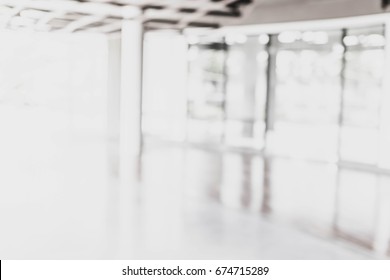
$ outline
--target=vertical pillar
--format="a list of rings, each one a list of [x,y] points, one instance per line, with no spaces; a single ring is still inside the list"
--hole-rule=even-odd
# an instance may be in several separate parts
[[[108,136],[110,140],[118,141],[119,137],[120,103],[121,77],[121,40],[118,36],[117,38],[108,38],[108,71],[107,75],[108,77],[107,81],[108,93],[107,99],[108,127]]]
[[[143,29],[142,22],[138,20],[124,20],[122,25],[121,58],[121,83],[120,106],[120,157],[121,173],[126,172],[125,168],[131,163],[133,158],[139,156],[141,152],[142,138],[141,125],[142,103],[142,71],[143,35]]]
[[[343,48],[342,58],[341,61],[340,82],[340,86],[339,113],[337,123],[338,132],[337,147],[337,161],[340,162],[342,161],[342,155],[341,151],[342,141],[342,131],[344,123],[344,115],[345,99],[346,77],[346,71],[347,63],[346,56],[348,51],[348,47],[345,43],[344,40],[347,35],[347,30],[343,28],[342,32],[340,42]]]
[[[120,127],[119,129],[120,121],[120,110],[121,66],[121,40],[119,36],[115,38],[108,38],[108,45],[107,78],[107,122],[108,144],[108,153],[109,169],[111,174],[117,176],[119,172],[119,141]]]
[[[121,59],[120,96],[119,117],[120,121],[119,130],[119,186],[118,193],[119,199],[118,206],[118,239],[123,241],[118,249],[119,255],[128,255],[135,251],[139,238],[136,232],[133,230],[135,226],[139,226],[137,222],[136,210],[137,204],[132,202],[138,197],[138,190],[137,185],[133,182],[139,180],[139,157],[141,153],[142,135],[141,130],[142,94],[143,30],[142,22],[136,19],[138,11],[129,10],[129,14],[127,18],[134,18],[123,20],[121,35]]]
[[[220,142],[221,145],[225,144],[226,140],[226,128],[228,116],[227,113],[227,101],[229,76],[228,69],[229,50],[229,46],[226,42],[226,38],[224,37],[222,41],[221,48],[221,52],[223,52],[223,66],[222,64],[223,70],[222,69],[223,77],[223,90],[222,88],[223,93],[222,112],[223,110],[222,123],[222,132]]]
[[[276,73],[276,58],[277,52],[276,48],[277,44],[277,35],[270,35],[270,40],[267,47],[268,53],[269,55],[267,71],[267,84],[266,105],[265,128],[265,149],[269,141],[267,141],[270,136],[268,133],[274,131],[275,113],[275,99],[277,78]]]

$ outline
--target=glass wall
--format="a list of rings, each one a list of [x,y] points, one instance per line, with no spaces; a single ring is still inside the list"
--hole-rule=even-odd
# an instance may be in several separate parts
[[[207,39],[189,46],[189,68],[187,110],[187,127],[186,132],[188,141],[194,142],[217,143],[223,142],[224,134],[225,104],[226,85],[227,81],[225,64],[227,60],[227,45],[223,39],[214,38],[216,39]]]
[[[145,86],[144,126],[152,135],[170,124],[174,130],[165,130],[166,135],[183,135],[188,143],[199,143],[221,148],[244,148],[254,152],[266,150],[265,162],[275,161],[271,167],[280,170],[264,177],[264,188],[268,185],[269,205],[262,206],[262,211],[286,218],[304,227],[308,224],[315,225],[316,229],[377,251],[390,249],[388,235],[380,232],[388,232],[389,224],[388,215],[389,179],[383,169],[390,169],[390,155],[388,143],[390,139],[390,96],[384,91],[385,55],[385,31],[383,26],[321,31],[285,31],[280,33],[251,35],[233,34],[223,37],[202,36],[189,38],[187,53],[187,89],[174,93],[163,86],[166,79],[163,66],[159,71],[163,78],[161,83]],[[222,188],[222,199],[240,205],[238,193],[224,193]],[[283,165],[283,161],[292,157],[307,161],[299,163]],[[158,120],[155,127],[145,125],[150,119],[145,119],[146,115]],[[169,120],[163,116],[180,112]],[[235,181],[234,175],[224,181]]]
[[[258,149],[264,147],[265,117],[265,107],[267,87],[268,44],[269,36],[264,35],[248,37],[244,35],[237,35],[224,38],[219,37],[209,38],[211,37],[198,38],[189,45],[188,54],[187,124],[186,129],[187,142],[225,145],[231,147],[236,147]]]
[[[268,46],[269,36],[265,34],[249,37],[242,35],[226,37],[207,37],[191,38],[187,52],[187,67],[183,70],[183,65],[177,62],[176,57],[178,50],[174,50],[175,40],[163,33],[148,33],[145,39],[145,61],[143,111],[143,135],[172,140],[185,140],[191,143],[196,143],[255,149],[260,149],[264,147],[265,130],[265,108],[267,88],[268,52]],[[187,73],[187,85],[185,90],[181,85],[174,84]],[[179,67],[170,66],[171,72],[165,71],[167,64]],[[154,61],[159,61],[156,68]],[[179,54],[183,51],[181,44]]]
[[[385,54],[384,47],[385,43],[384,32],[384,28],[380,26],[371,28],[357,29],[348,30],[343,40],[346,49],[345,58],[344,87],[342,113],[340,153],[341,160],[377,165],[378,161],[379,136],[382,84],[384,69]]]
[[[275,57],[275,87],[274,122],[270,134],[270,149],[274,154],[333,161],[337,159],[338,120],[340,109],[341,83],[341,74],[343,54],[343,49],[341,45],[341,31],[325,32],[309,32],[283,32],[274,36],[272,48],[272,53]]]
[[[258,152],[264,148],[272,155],[330,162],[341,162],[380,166],[381,149],[385,148],[381,128],[381,113],[385,110],[382,106],[383,79],[385,55],[384,26],[373,26],[364,28],[317,31],[286,31],[274,34],[260,34],[255,35],[231,34],[224,36],[197,36],[188,38],[188,49],[181,40],[180,50],[174,48],[178,43],[171,37],[146,37],[146,61],[162,61],[152,68],[146,63],[144,90],[143,125],[145,134],[195,143],[210,144],[218,146],[248,148]],[[173,74],[165,71],[167,64],[178,66]],[[179,53],[180,58],[186,57],[186,67],[175,61]],[[183,76],[187,76],[187,86],[176,84]],[[381,162],[387,162],[382,155]]]
[[[363,247],[381,252],[390,249],[388,237],[389,226],[388,203],[390,193],[388,171],[390,167],[390,112],[390,95],[384,90],[385,54],[385,28],[381,25],[362,28],[316,31],[285,31],[280,33],[251,35],[233,34],[223,37],[198,36],[189,38],[187,90],[172,96],[163,91],[161,86],[155,86],[155,100],[166,99],[166,112],[175,112],[180,105],[186,110],[183,118],[186,125],[172,124],[186,136],[186,141],[192,143],[211,144],[219,148],[244,148],[254,152],[266,149],[267,155],[264,159],[264,189],[267,188],[267,204],[262,206],[262,212],[272,213],[274,217],[284,217],[304,228],[308,225],[315,225],[315,230],[350,241]],[[242,204],[239,193],[226,191],[221,187],[221,200],[237,206]],[[221,185],[226,186],[226,182],[237,181],[233,173],[222,180]],[[249,173],[239,179],[244,181],[253,175]],[[290,158],[305,160],[291,164]],[[262,172],[260,167],[252,173],[256,175]],[[154,115],[156,119],[163,120],[159,115]],[[145,112],[153,112],[145,107]]]
[[[265,107],[267,88],[267,84],[268,48],[269,36],[265,34],[247,37],[243,36],[235,36],[227,37],[227,43],[230,45],[228,54],[227,67],[227,76],[228,78],[226,92],[226,119],[225,123],[226,143],[229,146],[234,146],[261,149],[264,145],[265,121]]]

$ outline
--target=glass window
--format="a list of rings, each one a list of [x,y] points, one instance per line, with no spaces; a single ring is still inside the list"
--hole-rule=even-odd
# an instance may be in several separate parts
[[[259,36],[230,35],[224,38],[198,38],[198,42],[190,45],[189,52],[190,65],[189,70],[188,118],[187,127],[188,140],[224,144],[228,146],[245,147],[258,149],[264,147],[264,131],[265,105],[267,85],[267,70],[268,62],[267,45],[269,36],[264,34]]]
[[[382,84],[385,56],[384,46],[385,40],[383,27],[374,27],[372,28],[358,29],[348,30],[344,42],[346,47],[345,62],[345,81],[343,101],[343,119],[341,131],[341,160],[358,162],[370,164],[377,164],[378,158],[379,133]]]
[[[297,157],[320,159],[334,161],[337,155],[338,122],[341,86],[340,74],[342,63],[341,31],[332,32],[283,32],[275,37],[275,43],[271,52],[275,57],[276,68],[275,107],[274,131],[271,135],[270,148],[273,153]]]
[[[191,45],[189,49],[189,60],[188,96],[187,105],[188,111],[187,136],[189,141],[219,143],[223,140],[224,134],[225,102],[226,70],[227,46],[223,39],[217,39],[210,41],[206,41]]]
[[[264,145],[264,138],[265,126],[264,122],[265,116],[265,106],[267,86],[267,75],[268,59],[267,44],[269,39],[268,35],[264,34],[259,36],[253,36],[249,37],[241,36],[228,40],[231,45],[229,49],[227,64],[228,77],[226,99],[226,145],[256,148],[262,148]]]

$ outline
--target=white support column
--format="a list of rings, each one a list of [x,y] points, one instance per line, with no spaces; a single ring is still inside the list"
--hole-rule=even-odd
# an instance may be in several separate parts
[[[137,240],[140,240],[135,234],[133,228],[138,225],[130,221],[137,221],[135,214],[134,207],[135,203],[129,203],[129,199],[133,200],[138,197],[138,190],[136,182],[139,180],[139,157],[141,153],[142,135],[141,131],[142,81],[142,77],[143,29],[142,22],[136,19],[125,19],[122,24],[121,45],[121,70],[120,93],[120,104],[119,146],[119,188],[118,193],[119,197],[118,206],[118,240],[126,240],[120,244],[119,254],[124,254],[133,251]]]
[[[114,38],[108,38],[107,42],[108,46],[107,77],[107,122],[108,144],[108,156],[110,171],[111,175],[119,176],[119,146],[120,124],[120,104],[121,82],[121,39],[119,36]]]
[[[142,22],[135,20],[124,20],[122,25],[121,64],[121,83],[120,106],[120,157],[121,171],[126,172],[125,168],[131,164],[133,158],[139,156],[141,152],[142,136],[141,128],[142,96],[142,63],[143,41],[143,29]]]
[[[108,79],[107,83],[108,89],[107,103],[108,119],[108,136],[110,141],[119,142],[119,134],[120,130],[119,126],[120,120],[120,104],[121,82],[121,40],[118,36],[117,38],[108,38]]]

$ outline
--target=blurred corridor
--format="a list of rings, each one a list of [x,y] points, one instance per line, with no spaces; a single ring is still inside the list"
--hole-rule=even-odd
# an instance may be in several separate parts
[[[390,194],[388,176],[345,169],[338,170],[335,165],[275,158],[265,160],[262,156],[233,152],[219,152],[151,143],[146,146],[143,156],[127,168],[130,175],[121,180],[113,172],[114,154],[107,154],[106,142],[102,139],[92,143],[88,137],[80,135],[71,139],[62,140],[57,142],[62,152],[54,154],[49,158],[42,158],[43,154],[52,152],[51,147],[47,146],[33,153],[23,150],[16,158],[20,164],[8,162],[1,158],[3,170],[8,170],[2,177],[0,198],[2,227],[0,244],[2,257],[41,259],[49,258],[62,259],[86,258],[91,259],[201,259],[205,258],[232,259],[364,259],[376,257],[372,250],[377,246],[387,246]],[[24,165],[19,162],[30,162]]]
[[[48,6],[48,2],[28,0],[23,7],[14,7],[11,0],[0,0],[0,17],[7,28],[0,30],[0,228],[0,259],[389,259],[390,254],[390,18],[386,13],[361,17],[359,10],[344,18],[287,23],[257,24],[217,27],[226,22],[219,17],[240,17],[251,11],[256,1],[204,1],[206,8],[192,1],[181,2],[183,8],[164,0],[165,6],[151,5],[152,1],[144,0],[132,6],[98,1],[57,1],[57,6]],[[275,3],[266,0],[264,9],[271,11],[292,0]],[[65,13],[49,10],[62,4],[67,2]],[[321,4],[308,5],[308,11],[318,8]],[[295,20],[300,12],[284,19]],[[253,12],[262,13],[261,4]],[[246,23],[255,20],[253,13]]]

